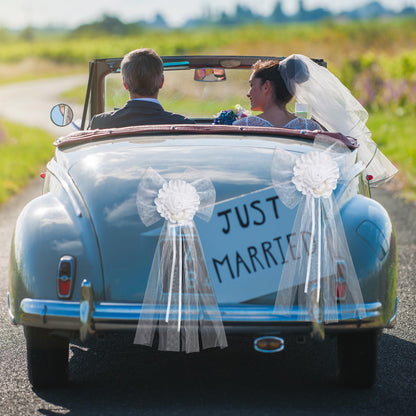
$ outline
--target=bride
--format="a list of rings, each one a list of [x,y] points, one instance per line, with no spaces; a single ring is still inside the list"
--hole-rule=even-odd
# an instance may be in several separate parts
[[[323,130],[338,132],[356,139],[359,144],[358,157],[366,166],[365,173],[372,186],[384,183],[397,173],[397,169],[377,147],[376,143],[372,140],[370,131],[367,127],[368,113],[336,76],[331,73],[328,69],[314,62],[306,56],[296,54],[292,55],[281,61],[274,60],[258,61],[253,66],[253,71],[250,77],[250,88],[247,95],[251,102],[251,110],[263,112],[257,116],[245,117],[234,122],[235,125],[246,125],[276,127],[281,127],[294,129]],[[307,104],[311,115],[311,119],[305,119],[297,117],[286,109],[286,105],[295,96],[298,103]]]
[[[313,120],[297,117],[288,111],[286,107],[293,97],[293,93],[289,91],[280,72],[280,63],[276,60],[268,60],[264,61],[257,61],[252,68],[253,70],[249,80],[250,88],[246,96],[250,99],[251,111],[263,111],[257,116],[251,116],[242,118],[232,123],[235,125],[248,125],[253,126],[276,127],[295,129],[318,130],[322,130],[321,126]],[[304,77],[308,74],[299,70],[299,77]],[[307,71],[307,67],[303,68]]]

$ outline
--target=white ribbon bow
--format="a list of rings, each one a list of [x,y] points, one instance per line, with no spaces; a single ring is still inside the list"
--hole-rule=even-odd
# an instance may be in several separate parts
[[[196,170],[188,170],[179,178],[167,181],[152,168],[148,168],[140,180],[136,199],[139,216],[146,226],[150,226],[162,219],[166,220],[160,234],[147,285],[134,343],[152,346],[156,329],[158,329],[160,350],[195,352],[199,350],[199,329],[200,329],[203,348],[227,346],[225,334],[215,296],[209,278],[202,249],[194,222],[194,216],[196,215],[207,221],[211,218],[215,202],[215,189],[210,179],[202,177]]]
[[[275,313],[293,315],[293,311],[299,311],[298,319],[310,319],[314,322],[325,322],[338,321],[340,314],[338,306],[340,301],[337,297],[335,278],[339,263],[346,265],[347,273],[347,295],[341,302],[355,306],[358,316],[365,314],[361,290],[354,268],[337,202],[334,196],[335,189],[340,195],[346,189],[351,180],[364,169],[364,164],[360,162],[356,163],[356,152],[351,152],[343,143],[330,141],[323,136],[318,135],[315,140],[313,150],[300,155],[276,147],[271,168],[272,181],[279,199],[290,209],[298,209],[291,234],[302,235],[302,242],[296,246],[295,259],[284,264],[276,297]]]

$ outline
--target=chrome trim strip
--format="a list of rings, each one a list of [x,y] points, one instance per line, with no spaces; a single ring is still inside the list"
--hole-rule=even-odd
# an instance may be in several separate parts
[[[398,306],[398,298],[396,295],[394,311],[392,316],[389,321],[386,327],[390,329],[393,328],[396,322]]]
[[[306,312],[299,311],[299,315],[304,318],[297,318],[295,313],[284,316],[273,314],[274,306],[240,304],[242,305],[220,305],[221,318],[227,330],[238,332],[263,330],[282,327],[283,333],[285,328],[293,333],[292,329],[311,331],[311,323],[306,318]],[[43,300],[24,298],[20,305],[19,324],[47,328],[79,331],[81,327],[81,311],[80,302]],[[141,310],[141,305],[129,303],[118,303],[102,302],[94,304],[93,309],[90,313],[91,320],[87,327],[96,331],[135,330]],[[361,320],[357,319],[355,310],[348,311],[344,306],[344,315],[348,317],[341,322],[325,324],[325,331],[335,332],[341,329],[348,329],[372,327],[384,327],[382,320],[382,306],[380,302],[365,304],[366,316]]]
[[[80,338],[82,342],[86,341],[90,335],[91,335],[95,332],[93,328],[93,315],[95,308],[93,300],[93,289],[91,283],[86,279],[84,279],[81,284],[81,291],[80,314]]]
[[[10,317],[11,321],[13,325],[17,325],[17,322],[12,312],[11,307],[11,303],[10,292],[7,292],[7,301],[8,313]]]

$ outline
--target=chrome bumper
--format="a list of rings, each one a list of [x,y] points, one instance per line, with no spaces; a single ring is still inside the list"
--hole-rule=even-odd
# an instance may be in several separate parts
[[[135,331],[141,311],[141,304],[101,302],[94,304],[91,284],[86,280],[82,283],[81,302],[30,299],[26,298],[21,301],[19,317],[16,322],[21,325],[68,331],[79,331],[81,340],[84,340],[96,332],[117,331]],[[307,334],[313,331],[312,324],[309,319],[306,311],[294,310],[287,314],[283,315],[273,313],[274,305],[265,305],[235,304],[233,305],[220,305],[220,314],[227,333],[256,335],[265,334]],[[323,325],[326,333],[357,329],[382,328],[386,326],[382,318],[382,304],[378,302],[365,304],[366,315],[361,320],[357,318],[355,310],[348,311],[345,306],[342,311],[343,321]],[[204,314],[199,318],[204,320]],[[164,312],[160,310],[161,317]]]

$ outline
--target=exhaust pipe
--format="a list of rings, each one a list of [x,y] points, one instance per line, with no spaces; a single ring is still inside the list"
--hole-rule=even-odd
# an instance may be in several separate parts
[[[278,352],[283,351],[284,347],[284,341],[282,338],[275,336],[263,336],[265,337],[261,337],[254,340],[254,349],[259,352],[266,353],[274,353]]]

